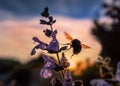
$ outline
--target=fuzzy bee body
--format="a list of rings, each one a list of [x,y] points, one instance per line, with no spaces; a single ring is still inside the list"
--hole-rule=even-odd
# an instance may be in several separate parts
[[[71,43],[67,43],[67,45],[70,45],[70,48],[68,50],[72,48],[73,48],[73,52],[72,56],[75,54],[77,54],[81,52],[82,48],[86,49],[90,48],[90,47],[86,45],[81,43],[81,41],[77,39],[73,39],[68,33],[64,32],[64,34],[66,38],[67,39],[71,41]]]
[[[75,39],[70,42],[72,43],[71,46],[73,48],[73,52],[74,54],[78,54],[81,50],[82,49],[81,42],[77,39]]]

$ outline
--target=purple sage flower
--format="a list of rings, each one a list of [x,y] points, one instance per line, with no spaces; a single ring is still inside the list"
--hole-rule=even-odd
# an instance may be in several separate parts
[[[44,66],[45,68],[57,71],[57,72],[63,70],[64,68],[59,65],[55,62],[56,61],[52,59],[45,55],[43,55],[43,58],[46,64]]]
[[[57,64],[54,60],[45,55],[42,56],[42,57],[44,60],[45,65],[43,67],[40,71],[40,76],[44,78],[48,78],[52,76],[52,71],[54,70],[58,72],[58,71],[63,70],[63,68]]]
[[[43,78],[48,78],[52,76],[52,71],[50,69],[44,68],[40,70],[40,76]]]
[[[50,69],[54,69],[56,66],[56,64],[54,60],[45,55],[43,55],[42,57],[44,60],[44,64],[45,62],[44,68]]]
[[[68,70],[66,70],[66,71],[63,83],[62,82],[63,85],[61,86],[83,86],[83,82],[80,80],[73,81],[71,75],[70,71]]]
[[[56,33],[54,32],[52,32],[52,39],[48,46],[47,46],[46,50],[50,53],[55,53],[59,51],[59,44],[57,39],[56,38]]]
[[[52,86],[62,86],[62,84],[60,80],[57,78],[55,77],[51,80]]]
[[[65,77],[63,82],[63,86],[74,86],[75,85],[72,79],[71,74],[69,70],[66,70]]]
[[[31,56],[32,55],[36,54],[36,49],[47,50],[49,54],[50,53],[55,53],[59,52],[59,44],[57,39],[56,38],[56,33],[54,32],[52,32],[52,39],[50,43],[48,44],[41,41],[36,37],[33,37],[33,41],[39,43],[39,44],[34,47],[31,52]]]
[[[44,60],[45,65],[43,67],[40,71],[40,76],[43,78],[48,78],[52,76],[52,68],[53,70],[56,66],[53,59],[52,59],[45,55],[42,56],[42,57]]]
[[[36,53],[36,49],[46,50],[46,47],[49,45],[41,41],[36,37],[33,37],[33,41],[36,42],[40,43],[39,44],[35,46],[32,50],[31,55],[37,54]]]
[[[99,56],[98,59],[97,63],[98,63],[99,66],[108,66],[111,60],[109,57],[104,58]]]
[[[95,79],[91,81],[90,82],[91,86],[114,86],[110,84],[105,81],[106,80],[100,79]]]
[[[62,67],[65,68],[69,67],[70,65],[70,64],[65,56],[64,52],[62,52],[62,56],[60,60],[61,62]]]

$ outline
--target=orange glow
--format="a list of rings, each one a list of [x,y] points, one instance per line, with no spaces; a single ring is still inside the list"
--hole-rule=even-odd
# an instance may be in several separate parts
[[[75,61],[71,59],[69,59],[68,62],[70,62],[70,67],[67,69],[74,70],[76,66],[76,65]]]
[[[67,69],[70,69],[71,72],[73,72],[73,74],[77,76],[83,74],[85,70],[89,67],[93,65],[93,62],[91,62],[90,58],[87,58],[83,60],[79,58],[79,60],[74,58],[70,59],[67,60],[70,62],[70,67]]]
[[[24,63],[25,62],[29,61],[35,57],[36,57],[36,55],[32,57],[30,55],[32,48],[35,46],[33,42],[32,37],[37,36],[39,39],[44,41],[45,42],[49,43],[51,39],[48,39],[48,38],[44,36],[43,30],[47,28],[47,26],[45,26],[45,27],[39,24],[39,18],[35,17],[37,18],[28,19],[24,20],[15,19],[0,21],[0,28],[3,28],[1,29],[0,30],[0,46],[1,44],[0,52],[0,56],[3,57],[10,57],[13,59],[19,60],[19,61]],[[66,32],[70,34],[74,38],[80,39],[81,42],[90,46],[92,48],[89,50],[84,50],[78,55],[76,55],[72,58],[76,59],[72,61],[70,60],[71,65],[70,69],[72,70],[74,69],[77,62],[86,57],[92,57],[92,59],[95,59],[96,55],[98,55],[100,51],[101,48],[100,45],[94,38],[91,34],[91,28],[93,25],[92,26],[92,21],[88,19],[74,19],[63,17],[57,16],[59,17],[55,17],[55,18],[57,21],[53,27],[54,28],[58,30],[58,32],[57,37],[60,43],[67,43],[71,41],[66,40],[63,32]],[[71,54],[71,52],[70,51],[67,56],[68,56],[68,59]],[[38,54],[42,52],[39,49],[37,52]]]
[[[87,67],[86,63],[82,62],[77,62],[76,65],[75,69],[73,70],[73,74],[77,76],[77,75],[81,75]]]

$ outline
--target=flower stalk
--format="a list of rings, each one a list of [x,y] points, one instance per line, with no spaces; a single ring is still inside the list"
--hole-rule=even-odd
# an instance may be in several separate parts
[[[57,57],[60,67],[61,65],[61,63],[58,52],[56,55],[57,55]],[[61,72],[62,81],[64,78],[64,73],[61,69],[60,73]]]
[[[46,37],[51,38],[51,39],[50,43],[46,43],[42,41],[38,38],[37,37],[33,37],[33,41],[38,43],[37,44],[33,49],[32,48],[31,55],[32,55],[36,54],[36,50],[39,49],[45,51],[46,51],[51,54],[55,54],[57,58],[57,61],[52,58],[48,57],[50,56],[44,55],[42,57],[44,61],[44,65],[41,69],[40,72],[40,76],[43,78],[48,78],[52,76],[53,76],[53,75],[52,71],[59,72],[60,72],[61,77],[60,75],[61,80],[55,76],[52,80],[52,86],[83,86],[83,85],[82,81],[75,81],[73,82],[70,71],[67,69],[70,65],[70,64],[65,56],[64,51],[65,50],[69,50],[67,49],[68,45],[64,45],[61,47],[58,45],[60,44],[56,36],[57,32],[57,30],[54,30],[52,26],[56,21],[57,20],[54,20],[52,16],[50,16],[48,7],[45,7],[42,13],[41,12],[41,16],[45,18],[45,21],[44,19],[40,19],[40,24],[47,25],[50,27],[44,30],[43,31]],[[62,57],[59,56],[59,52],[60,54],[62,51]],[[77,85],[78,84],[80,85]]]

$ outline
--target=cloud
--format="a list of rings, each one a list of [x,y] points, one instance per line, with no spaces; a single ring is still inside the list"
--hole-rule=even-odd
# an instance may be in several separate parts
[[[17,16],[34,16],[32,15],[36,16],[40,14],[40,12],[43,8],[44,7],[47,5],[51,10],[52,14],[59,15],[61,15],[73,17],[88,17],[90,16],[89,13],[93,6],[97,4],[96,3],[100,2],[100,0],[91,0],[90,2],[86,0],[69,0],[71,1],[65,0],[33,0],[35,1],[31,0],[4,0],[0,1],[0,10],[3,10],[11,13]]]

